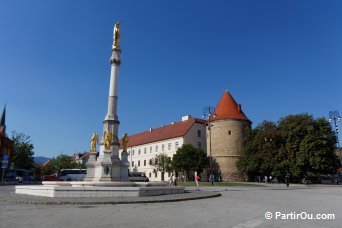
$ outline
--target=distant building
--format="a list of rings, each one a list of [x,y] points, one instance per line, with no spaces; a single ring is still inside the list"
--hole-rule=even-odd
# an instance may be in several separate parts
[[[161,181],[161,173],[156,171],[153,166],[150,165],[150,160],[154,158],[156,154],[164,153],[172,158],[178,149],[184,144],[192,144],[194,147],[203,149],[206,153],[207,144],[206,146],[206,125],[207,121],[205,120],[194,118],[190,116],[184,116],[180,122],[176,122],[157,128],[150,128],[149,130],[129,136],[128,149],[128,158],[130,165],[130,171],[136,170],[134,171],[144,172],[151,181]],[[170,176],[168,172],[164,176],[166,181]],[[120,155],[122,151],[120,148]]]
[[[6,116],[6,106],[5,106],[2,113],[0,121],[0,163],[2,163],[2,159],[6,156],[8,157],[8,167],[9,169],[12,163],[13,153],[13,148],[14,142],[10,139],[7,137],[6,130],[5,118]]]
[[[75,153],[70,157],[71,159],[72,160],[78,163],[79,164],[86,164],[89,158],[89,152],[85,152],[81,153]]]

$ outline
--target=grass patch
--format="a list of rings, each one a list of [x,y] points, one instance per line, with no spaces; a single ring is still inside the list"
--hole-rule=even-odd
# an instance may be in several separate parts
[[[214,188],[215,186],[220,187],[264,187],[264,186],[256,184],[257,183],[247,182],[214,182]],[[177,182],[178,187],[179,186],[183,186],[187,187],[196,186],[195,182]],[[212,186],[210,182],[200,182],[200,186]]]

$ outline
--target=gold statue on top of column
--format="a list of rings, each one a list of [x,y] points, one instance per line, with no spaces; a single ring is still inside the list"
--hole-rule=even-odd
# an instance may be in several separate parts
[[[105,131],[104,134],[104,144],[105,150],[110,150],[110,149],[112,142],[112,132],[109,132]]]
[[[93,131],[93,134],[90,142],[91,148],[91,152],[96,152],[96,145],[98,142],[98,136],[95,131],[94,133]]]
[[[128,145],[129,139],[128,140],[128,135],[126,132],[123,136],[122,141],[122,145],[123,151],[127,152]]]
[[[115,47],[119,48],[120,46],[119,47],[120,35],[120,21],[116,22],[118,23],[115,23],[114,29],[113,40],[114,38],[113,48]]]

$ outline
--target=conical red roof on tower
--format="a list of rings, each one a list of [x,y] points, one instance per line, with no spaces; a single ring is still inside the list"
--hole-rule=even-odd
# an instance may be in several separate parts
[[[214,113],[214,117],[211,118],[212,121],[217,120],[230,119],[234,119],[247,121],[251,122],[243,112],[240,104],[237,103],[228,91],[225,91],[225,92],[218,103],[215,109]]]

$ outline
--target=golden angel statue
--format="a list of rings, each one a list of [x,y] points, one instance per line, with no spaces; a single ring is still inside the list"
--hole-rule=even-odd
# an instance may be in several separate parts
[[[96,132],[93,132],[92,138],[91,138],[90,142],[91,148],[91,152],[96,152],[96,145],[98,142],[98,134],[97,136]]]
[[[112,142],[112,132],[109,132],[105,131],[104,134],[104,142],[105,150],[110,150],[110,149]]]
[[[128,142],[129,142],[128,135],[126,132],[123,136],[122,141],[122,145],[123,151],[127,152]]]
[[[115,22],[114,31],[113,38],[114,40],[113,47],[118,47],[119,49],[120,33],[120,22],[119,20],[116,24]]]

